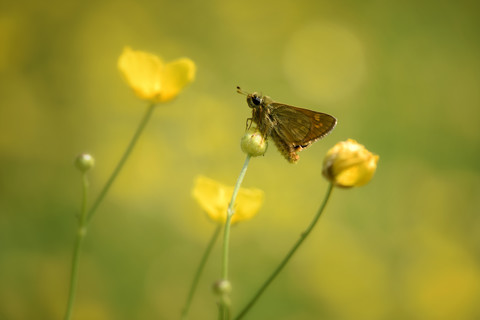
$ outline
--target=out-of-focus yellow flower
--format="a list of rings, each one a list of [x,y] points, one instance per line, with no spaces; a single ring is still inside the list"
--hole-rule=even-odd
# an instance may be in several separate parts
[[[346,140],[338,143],[328,151],[324,160],[322,173],[326,178],[337,186],[346,188],[360,186],[364,185],[370,181],[374,174],[376,169],[379,156],[373,154],[362,145],[351,139]]]
[[[233,187],[226,186],[212,179],[202,176],[198,176],[195,181],[192,195],[206,212],[211,219],[218,222],[226,222],[227,211],[233,192]],[[259,210],[263,203],[264,193],[262,190],[254,188],[240,188],[234,207],[234,213],[231,222],[233,223],[251,219]]]
[[[135,93],[139,98],[153,102],[163,102],[168,101],[177,96],[184,87],[194,80],[195,77],[196,67],[193,61],[187,58],[181,58],[168,63],[164,63],[161,58],[150,53],[139,51],[134,51],[129,47],[125,47],[123,52],[118,60],[118,67],[129,86],[133,89]]]

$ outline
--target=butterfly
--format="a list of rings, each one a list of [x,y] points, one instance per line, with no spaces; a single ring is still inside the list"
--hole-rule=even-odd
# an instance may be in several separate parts
[[[250,128],[252,122],[254,122],[264,139],[271,138],[274,142],[278,149],[289,162],[296,163],[299,159],[298,152],[308,147],[314,142],[322,138],[331,132],[336,125],[337,121],[335,117],[327,114],[284,104],[273,101],[270,97],[255,93],[249,93],[242,91],[240,87],[237,87],[237,92],[247,96],[247,104],[252,110],[252,117],[247,120],[247,128]]]

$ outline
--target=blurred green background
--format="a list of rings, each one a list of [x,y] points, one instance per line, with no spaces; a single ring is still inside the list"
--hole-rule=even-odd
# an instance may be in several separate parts
[[[310,238],[249,314],[248,319],[422,319],[480,319],[480,51],[480,7],[476,1],[212,1],[35,1],[1,2],[0,20],[0,319],[61,319],[65,309],[72,251],[81,194],[80,175],[73,166],[74,157],[81,152],[93,153],[97,165],[90,175],[92,197],[98,193],[121,155],[147,106],[136,98],[120,77],[115,62],[125,46],[154,53],[169,61],[185,55],[197,62],[197,80],[173,102],[159,106],[141,141],[91,223],[82,254],[74,319],[178,319],[197,263],[214,227],[190,196],[194,178],[199,173],[233,186],[245,158],[238,145],[251,111],[234,86],[264,93],[281,102],[336,115],[339,124],[332,134],[301,153],[299,164],[291,165],[271,146],[265,157],[252,160],[243,186],[262,188],[266,194],[265,204],[256,218],[232,228],[231,274],[234,313],[238,312],[295,241],[321,203],[327,184],[320,174],[324,153],[338,141],[353,138],[381,157],[376,175],[366,187],[335,191],[324,216]],[[216,245],[191,309],[191,319],[214,319],[217,311],[210,285],[220,277],[220,244]]]

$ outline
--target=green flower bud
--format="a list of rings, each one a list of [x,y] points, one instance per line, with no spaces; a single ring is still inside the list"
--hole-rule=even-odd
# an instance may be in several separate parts
[[[255,130],[250,130],[245,133],[241,140],[241,148],[243,152],[253,157],[264,155],[267,149],[268,145],[266,140],[257,128],[253,129]]]
[[[77,158],[75,160],[75,164],[76,168],[80,170],[82,173],[86,172],[94,166],[95,161],[93,157],[89,154],[85,153],[78,155]]]
[[[232,290],[232,286],[230,282],[227,280],[219,280],[214,283],[213,288],[214,293],[220,296],[228,295],[230,294]]]

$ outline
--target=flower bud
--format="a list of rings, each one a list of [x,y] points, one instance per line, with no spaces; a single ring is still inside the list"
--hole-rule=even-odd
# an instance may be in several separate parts
[[[95,162],[94,158],[89,154],[85,153],[83,153],[76,157],[75,161],[75,165],[77,169],[84,173],[93,167]]]
[[[346,140],[338,143],[328,151],[323,163],[323,168],[322,172],[324,176],[336,186],[346,188],[360,186],[364,185],[370,181],[374,174],[376,169],[379,156],[373,154],[362,145],[351,139]]]
[[[213,285],[213,289],[214,293],[220,296],[230,294],[232,290],[232,286],[229,280],[217,280]]]
[[[258,129],[248,130],[244,135],[241,140],[241,148],[243,152],[253,157],[264,155],[267,149],[268,145],[266,139],[262,135]]]

